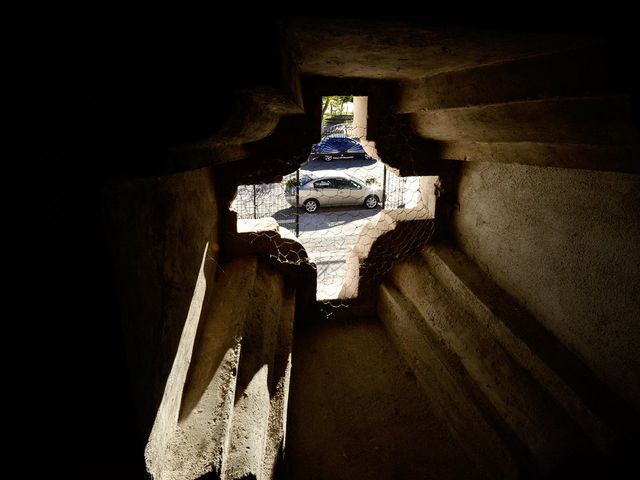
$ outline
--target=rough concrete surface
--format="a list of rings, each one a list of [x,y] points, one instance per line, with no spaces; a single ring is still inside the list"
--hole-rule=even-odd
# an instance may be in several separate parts
[[[281,274],[258,262],[256,256],[245,256],[227,262],[212,289],[214,293],[194,322],[190,322],[184,334],[146,450],[147,468],[154,479],[194,479],[210,473],[224,479],[255,478],[272,478],[284,439],[288,388],[290,375],[291,341],[294,308],[293,291],[284,287]],[[196,339],[194,325],[199,328]]]
[[[603,91],[610,82],[609,73],[602,66],[606,60],[604,48],[590,46],[587,48],[573,49],[550,54],[538,55],[517,60],[505,61],[462,70],[447,72],[421,79],[405,82],[401,86],[400,100],[396,110],[400,113],[418,112],[422,109],[434,109],[463,107],[471,105],[491,104],[530,99]],[[548,71],[553,71],[555,75],[549,76]]]
[[[529,165],[543,167],[553,167],[605,171],[616,171],[628,173],[640,173],[640,165],[637,160],[640,155],[640,146],[616,145],[556,144],[537,142],[441,142],[441,156],[446,159],[472,161]]]
[[[546,52],[561,50],[575,46],[594,43],[588,39],[554,34],[540,35],[517,32],[483,31],[453,27],[420,27],[397,23],[357,20],[333,20],[330,27],[321,19],[292,19],[290,29],[291,42],[298,53],[297,58],[302,73],[326,76],[400,79],[415,78],[492,63],[506,59],[515,59]]]
[[[429,271],[445,290],[473,316],[480,328],[493,337],[508,354],[530,374],[533,380],[543,385],[545,389],[562,408],[590,438],[603,454],[610,451],[614,442],[615,434],[605,420],[615,417],[615,410],[624,415],[619,406],[607,402],[608,393],[602,389],[590,372],[555,339],[544,328],[541,324],[499,287],[470,259],[454,246],[444,243],[430,244],[423,249],[420,256],[427,263]]]
[[[283,281],[281,275],[264,267],[258,269],[254,288],[245,295],[238,292],[229,292],[241,301],[252,306],[251,311],[245,321],[241,352],[241,360],[238,371],[235,399],[229,442],[229,450],[224,462],[223,478],[234,479],[251,477],[260,478],[262,473],[266,446],[270,444],[269,451],[277,450],[282,438],[269,436],[270,430],[271,399],[275,392],[273,386],[279,379],[274,377],[274,359],[276,346],[280,343],[278,337],[282,317],[283,291]],[[286,320],[292,321],[290,314]],[[284,354],[289,354],[291,350],[286,350]],[[273,465],[269,465],[268,470],[272,470]],[[276,430],[277,435],[283,433]],[[277,458],[272,456],[272,462]],[[246,302],[249,297],[252,301]]]
[[[403,479],[407,478],[438,479],[477,478],[476,473],[434,410],[434,406],[419,388],[413,375],[378,322],[373,320],[359,323],[326,323],[303,330],[296,337],[289,415],[287,449],[285,456],[288,466],[287,479]]]
[[[626,174],[471,162],[463,168],[459,189],[459,210],[454,218],[453,227],[458,243],[494,281],[515,298],[624,399],[640,411],[640,303],[637,290],[640,280],[640,225],[638,221],[640,206],[640,177]]]
[[[147,466],[150,473],[158,480],[195,478],[212,470],[220,472],[223,464],[233,408],[244,321],[249,307],[228,292],[245,288],[248,292],[253,289],[257,268],[255,259],[248,258],[227,265],[227,273],[221,277],[214,287],[215,295],[199,322],[197,338],[185,338],[184,357],[177,357],[166,385],[164,398],[146,449]],[[173,404],[173,411],[160,415]]]
[[[29,255],[16,254],[18,304],[26,308],[25,332],[8,338],[28,338],[29,351],[58,375],[58,394],[43,399],[31,374],[19,375],[26,392],[16,388],[37,425],[22,431],[42,433],[37,458],[49,469],[90,476],[146,478],[143,450],[155,419],[159,422],[154,462],[168,461],[167,450],[177,459],[200,462],[193,477],[213,469],[218,459],[231,459],[221,438],[232,420],[236,391],[252,393],[262,430],[250,431],[254,438],[281,438],[290,356],[283,332],[268,376],[256,361],[244,387],[233,391],[234,363],[243,363],[241,339],[234,336],[231,351],[203,348],[206,354],[230,353],[221,363],[204,354],[196,334],[218,291],[210,287],[221,271],[217,250],[227,259],[244,252],[265,257],[275,249],[238,234],[222,219],[237,184],[273,181],[302,163],[320,132],[320,95],[368,95],[368,137],[385,161],[407,175],[440,175],[454,180],[441,186],[440,213],[454,209],[453,234],[464,251],[503,289],[620,395],[640,410],[639,351],[639,186],[637,176],[474,162],[480,160],[603,170],[597,159],[638,172],[635,159],[620,143],[633,140],[624,120],[626,102],[603,96],[629,92],[632,120],[639,119],[634,17],[611,7],[600,9],[584,24],[577,10],[564,17],[532,8],[500,23],[483,4],[484,16],[457,7],[448,26],[431,13],[425,18],[396,17],[398,22],[358,19],[243,17],[243,42],[228,42],[239,30],[233,21],[200,28],[196,22],[172,23],[173,35],[137,24],[106,36],[95,23],[31,22],[17,59],[21,159],[10,164],[8,200],[16,200],[17,238]],[[468,464],[424,397],[377,325],[322,326],[300,335],[298,385],[292,396],[294,437],[287,443],[297,477],[400,478],[468,478]],[[440,142],[419,137],[410,125],[415,108],[449,108],[422,117],[440,121]],[[315,302],[305,293],[316,286],[308,271],[285,280],[298,286],[296,316],[314,315]],[[472,161],[462,171],[458,201],[448,202],[448,194],[459,187],[442,152]],[[162,449],[175,421],[193,427],[183,448]],[[225,298],[240,308],[263,308],[243,286]],[[596,141],[612,150],[525,142],[526,138],[553,142]],[[279,443],[264,445],[262,472],[272,471]],[[58,276],[37,291],[23,287],[41,274]],[[612,47],[601,56],[602,42],[590,36],[612,33]],[[401,82],[415,87],[398,111]],[[299,246],[282,241],[276,245],[301,258]],[[209,455],[215,441],[223,449],[201,460],[197,447]],[[569,52],[581,52],[573,65],[562,60]],[[613,77],[603,90],[603,71],[610,67]],[[448,226],[448,214],[437,219],[440,233]],[[495,448],[489,442],[478,446],[478,453]],[[219,393],[225,408],[212,408]],[[242,102],[233,92],[248,88]],[[40,321],[57,315],[63,322]],[[253,456],[244,463],[257,470]],[[177,477],[178,468],[162,472]],[[273,344],[270,330],[264,344]],[[213,345],[224,335],[213,334]]]
[[[541,472],[549,473],[565,458],[591,452],[589,442],[568,417],[549,397],[545,388],[533,378],[497,340],[493,334],[468,312],[457,298],[461,294],[457,289],[448,290],[433,276],[423,258],[418,256],[396,265],[391,272],[389,280],[420,314],[412,318],[417,324],[412,334],[424,337],[425,343],[433,349],[443,349],[452,359],[450,370],[455,370],[456,381],[462,384],[462,395],[469,395],[487,418],[492,419],[498,426],[501,422],[513,438],[506,443],[509,449],[520,443],[526,452],[527,461],[533,462]],[[393,331],[397,322],[384,322]],[[472,382],[473,386],[466,392],[464,383]],[[448,408],[445,402],[440,401],[442,409]],[[410,342],[414,340],[400,337],[403,342]],[[432,361],[427,364],[428,370],[432,368]],[[419,377],[424,374],[417,370]]]
[[[589,97],[551,98],[481,105],[475,105],[455,108],[421,111],[414,116],[414,127],[417,133],[426,138],[449,141],[510,142],[532,142],[601,145],[630,145],[638,143],[638,133],[631,120],[631,114],[628,98],[624,96],[597,96]]]
[[[439,341],[425,326],[425,320],[415,307],[395,286],[385,283],[380,287],[378,308],[380,316],[389,334],[412,369],[422,388],[436,406],[435,413],[446,423],[462,454],[466,455],[473,463],[474,473],[478,478],[516,478],[518,470],[517,460],[509,450],[509,446],[492,427],[491,423],[484,417],[480,405],[476,404],[466,388],[468,385],[460,381],[459,372],[463,371],[462,367],[450,368],[446,350],[441,347]],[[491,449],[484,449],[483,445],[492,445]]]
[[[218,212],[211,169],[205,168],[175,175],[113,182],[105,192],[103,200],[111,242],[115,273],[119,289],[119,306],[123,316],[123,327],[127,333],[127,352],[131,367],[131,375],[136,379],[132,383],[138,404],[140,427],[143,437],[148,436],[162,398],[169,373],[174,364],[178,349],[188,321],[201,313],[195,308],[204,298],[207,283],[212,281],[217,270]]]

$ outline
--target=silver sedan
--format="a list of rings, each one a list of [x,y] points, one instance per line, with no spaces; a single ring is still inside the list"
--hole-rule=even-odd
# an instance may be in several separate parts
[[[299,187],[299,204],[309,213],[315,213],[320,206],[326,206],[361,205],[372,210],[380,203],[381,195],[380,188],[370,187],[357,180],[344,177],[332,176],[308,180]],[[289,204],[296,207],[296,188],[292,186],[285,189],[285,198]]]

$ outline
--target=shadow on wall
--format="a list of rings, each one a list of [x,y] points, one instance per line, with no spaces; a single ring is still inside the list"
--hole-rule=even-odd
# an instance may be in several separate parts
[[[217,228],[218,216],[210,169],[201,169],[172,176],[130,180],[115,183],[104,190],[103,201],[107,228],[111,235],[111,247],[128,352],[135,396],[140,418],[140,433],[145,439],[151,430],[179,345],[186,321],[192,313],[194,299],[204,267],[212,276],[214,268],[210,261],[217,257],[211,246],[217,242]]]
[[[198,327],[202,323],[211,289],[207,287],[207,277],[212,275],[215,261],[208,242],[202,254],[202,260],[186,318],[172,367],[167,379],[162,400],[158,409],[145,454],[148,466],[156,466],[163,463],[162,459],[167,456],[167,450],[176,425],[179,420],[179,412],[181,408],[181,401],[191,359]],[[200,377],[204,376],[207,372],[198,371]],[[190,403],[187,398],[187,403],[195,404],[193,399]],[[213,371],[217,370],[217,363]],[[159,469],[154,472],[159,474]],[[201,393],[196,390],[195,394]],[[215,356],[218,352],[213,352]],[[151,467],[150,471],[155,471]]]
[[[232,478],[244,478],[246,474],[267,475],[276,468],[284,439],[294,313],[294,290],[286,285],[282,273],[257,259],[256,255],[237,256],[219,266],[207,246],[202,259],[202,265],[177,353],[145,452],[148,471],[157,479],[172,478],[177,472],[186,478],[197,478],[210,472]]]

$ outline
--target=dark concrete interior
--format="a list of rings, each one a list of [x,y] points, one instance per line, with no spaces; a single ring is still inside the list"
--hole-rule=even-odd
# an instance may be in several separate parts
[[[514,17],[438,15],[430,18],[243,18],[241,42],[237,22],[191,23],[174,28],[30,22],[15,50],[20,160],[8,162],[5,197],[18,254],[7,261],[13,283],[9,296],[19,313],[7,337],[28,352],[30,366],[15,373],[16,412],[26,412],[14,443],[38,461],[24,464],[25,473],[64,471],[69,478],[157,478],[561,478],[595,472],[610,479],[637,465],[640,404],[640,217],[639,77],[632,66],[637,55],[632,17],[613,11],[567,16],[531,12]],[[368,134],[384,161],[405,175],[438,175],[435,235],[427,247],[399,263],[352,307],[324,322],[313,299],[313,269],[276,262],[269,253],[294,251],[298,246],[277,236],[255,242],[237,234],[229,205],[238,184],[274,181],[297,167],[320,136],[319,98],[329,93],[369,96]]]

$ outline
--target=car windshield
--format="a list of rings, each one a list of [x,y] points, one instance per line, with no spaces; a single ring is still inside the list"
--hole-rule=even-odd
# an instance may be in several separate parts
[[[300,186],[302,186],[306,184],[312,180],[312,177],[308,175],[302,175],[304,176],[300,177]]]

